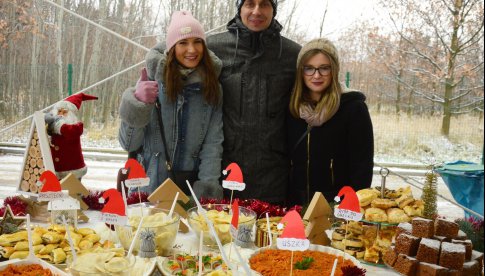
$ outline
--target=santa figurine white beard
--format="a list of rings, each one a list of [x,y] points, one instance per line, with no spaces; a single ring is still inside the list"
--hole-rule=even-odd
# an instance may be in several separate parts
[[[63,108],[54,108],[50,113],[56,118],[49,129],[51,136],[51,151],[54,163],[56,174],[59,179],[62,179],[71,173],[80,180],[87,172],[87,168],[84,162],[81,146],[81,140],[80,138],[84,131],[83,124],[79,119],[76,111]]]

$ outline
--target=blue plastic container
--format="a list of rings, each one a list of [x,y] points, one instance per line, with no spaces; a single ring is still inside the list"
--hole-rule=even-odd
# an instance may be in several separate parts
[[[456,202],[484,216],[484,165],[459,160],[455,162],[449,163],[437,168],[436,170],[441,176],[451,192]],[[472,214],[465,211],[466,218]]]

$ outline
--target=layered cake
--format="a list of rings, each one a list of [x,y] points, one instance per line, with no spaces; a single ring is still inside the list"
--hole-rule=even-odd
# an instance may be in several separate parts
[[[415,275],[418,265],[419,262],[416,259],[403,254],[399,254],[393,268],[398,272],[405,275]]]
[[[452,239],[457,237],[459,232],[459,226],[457,223],[443,219],[439,218],[438,217],[435,221],[435,235],[438,236],[443,236],[448,238],[452,238]]]
[[[440,247],[441,243],[439,241],[431,239],[423,238],[422,238],[419,245],[416,258],[421,262],[424,262],[432,264],[437,264],[438,262],[440,251]]]
[[[396,239],[395,244],[395,248],[397,253],[402,254],[409,256],[416,256],[420,241],[420,238],[411,235],[405,234],[400,234]]]
[[[424,262],[420,262],[417,268],[417,272],[416,275],[419,276],[447,276],[448,274],[448,269],[445,268],[435,264],[432,264]]]
[[[414,218],[412,221],[412,235],[417,237],[428,238],[432,238],[434,235],[434,222],[431,220],[423,218]]]
[[[445,242],[441,243],[441,251],[439,261],[439,265],[448,268],[452,270],[456,270],[461,271],[465,260],[465,254],[466,250],[464,245]]]

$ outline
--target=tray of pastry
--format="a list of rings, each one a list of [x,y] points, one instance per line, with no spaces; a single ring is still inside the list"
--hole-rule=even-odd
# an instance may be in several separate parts
[[[360,261],[364,263],[376,266],[384,266],[382,258],[386,251],[392,244],[393,239],[396,232],[397,227],[393,225],[375,224],[368,224],[361,222],[350,221],[345,223],[336,224],[331,234],[331,246],[352,255]]]
[[[382,192],[380,187],[369,188],[360,190],[356,192],[358,197],[362,213],[364,214],[363,221],[367,223],[388,225],[390,226],[405,222],[411,221],[413,217],[421,217],[424,209],[424,205],[423,200],[415,199],[412,193],[410,185],[406,187],[395,190],[385,189]]]

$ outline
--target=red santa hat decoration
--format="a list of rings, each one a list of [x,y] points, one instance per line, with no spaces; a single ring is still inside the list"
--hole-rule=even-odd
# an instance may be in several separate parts
[[[342,218],[347,220],[360,221],[363,215],[360,210],[360,204],[356,193],[351,186],[345,186],[339,191],[338,195],[333,199],[337,202],[341,203],[335,208],[334,213],[336,217]],[[342,201],[342,196],[344,197]]]
[[[294,251],[303,251],[309,249],[310,243],[305,234],[305,227],[302,219],[300,215],[297,211],[293,210],[286,214],[278,225],[278,229],[283,229],[282,233],[277,239],[277,247],[280,249],[284,249]]]
[[[223,181],[222,186],[227,189],[234,190],[242,191],[244,190],[246,186],[244,182],[243,181],[243,176],[242,171],[238,164],[234,163],[232,163],[227,166],[225,170],[222,171],[223,175],[227,175],[226,179],[224,180]]]
[[[45,170],[40,176],[36,184],[39,188],[39,192],[38,197],[39,201],[49,201],[57,199],[68,198],[68,193],[62,192],[61,185],[55,173],[49,170]]]
[[[99,199],[99,203],[105,204],[101,211],[101,221],[110,224],[125,225],[127,221],[126,212],[126,206],[122,196],[120,192],[115,189],[107,189]]]
[[[98,97],[82,93],[79,93],[72,95],[61,101],[57,103],[56,102],[55,109],[57,109],[64,108],[68,110],[73,112],[77,112],[80,108],[83,101],[91,100],[95,100],[99,98]]]
[[[128,174],[128,178],[124,181],[124,185],[129,188],[136,187],[144,187],[149,185],[149,183],[150,179],[148,178],[144,169],[140,163],[136,160],[131,158],[130,159],[129,158],[125,164],[125,165],[124,169],[129,171]]]

